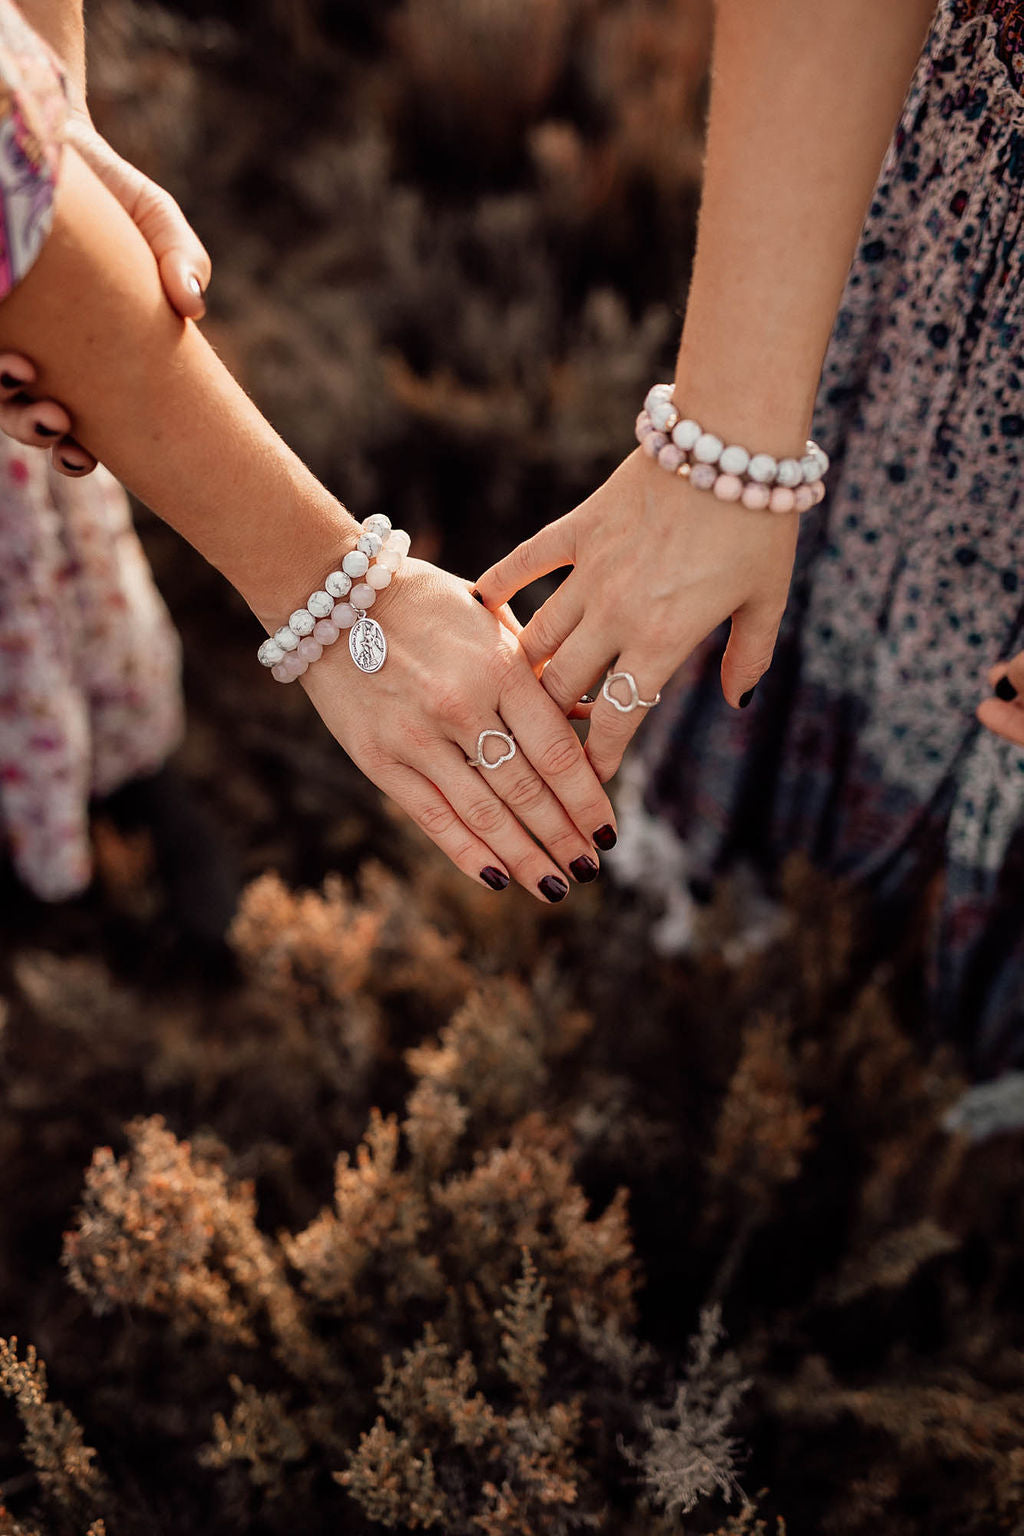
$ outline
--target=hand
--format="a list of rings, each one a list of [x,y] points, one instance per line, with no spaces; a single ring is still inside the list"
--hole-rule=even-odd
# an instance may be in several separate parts
[[[541,667],[543,687],[564,713],[611,668],[633,674],[642,699],[652,699],[705,636],[730,616],[733,623],[722,666],[722,689],[729,704],[740,707],[770,664],[792,572],[798,529],[798,515],[752,512],[737,504],[722,503],[665,472],[638,449],[581,505],[525,542],[485,573],[476,586],[491,610],[541,575],[566,565],[574,568],[523,629],[518,641],[531,665]],[[602,782],[612,777],[645,711],[621,713],[600,696],[592,711],[586,754]]]
[[[204,295],[212,270],[209,256],[172,196],[117,154],[96,130],[86,109],[77,107],[69,113],[66,138],[126,209],[152,249],[168,300],[183,318],[200,319],[205,313]],[[48,448],[57,471],[77,478],[94,470],[96,459],[71,436],[72,426],[69,414],[56,401],[34,401],[31,392],[37,373],[30,360],[10,353],[0,356],[0,431],[28,446]]]
[[[571,726],[537,681],[509,628],[472,598],[467,583],[422,561],[410,560],[370,611],[386,631],[389,655],[381,672],[368,676],[353,667],[344,634],[302,678],[311,700],[332,733],[367,776],[397,802],[463,872],[492,889],[504,889],[512,876],[541,900],[561,901],[569,889],[563,871],[586,883],[598,873],[594,834],[605,848],[614,844],[614,814]],[[476,757],[478,734],[488,728],[513,734],[518,749],[513,759],[492,771],[470,767],[466,759]],[[492,738],[484,745],[492,759],[504,745]]]
[[[990,686],[998,692],[980,703],[976,711],[977,718],[990,731],[1019,746],[1024,747],[1024,652],[1019,652],[1008,661],[1002,661],[989,668],[987,675]]]

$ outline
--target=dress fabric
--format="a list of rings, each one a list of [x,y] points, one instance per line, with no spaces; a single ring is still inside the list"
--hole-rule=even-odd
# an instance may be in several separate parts
[[[108,793],[130,778],[157,769],[179,741],[182,730],[179,643],[133,530],[126,494],[103,469],[81,482],[58,476],[40,451],[22,449],[0,435],[0,854],[6,851],[24,882],[40,897],[56,901],[81,892],[91,878],[88,809],[90,795]],[[0,299],[26,274],[45,242],[51,221],[66,108],[61,77],[51,55],[8,0],[0,0]]]
[[[722,704],[718,671],[725,635],[714,635],[686,669],[670,720],[652,723],[647,805],[681,834],[691,872],[705,880],[740,862],[769,877],[793,849],[859,888],[888,943],[903,923],[919,922],[927,937],[926,995],[934,1034],[957,1040],[983,1076],[1024,1061],[1024,752],[980,727],[973,710],[989,690],[984,669],[1024,647],[1024,96],[1024,23],[1021,5],[998,0],[946,0],[939,8],[879,179],[828,350],[816,412],[815,435],[834,460],[825,504],[804,518],[791,597],[772,668],[742,714]]]

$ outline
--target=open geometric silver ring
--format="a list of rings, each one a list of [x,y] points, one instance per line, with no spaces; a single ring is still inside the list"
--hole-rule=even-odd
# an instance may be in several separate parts
[[[467,763],[471,766],[491,771],[510,761],[516,755],[517,747],[512,734],[488,728],[479,734],[477,742],[477,757],[467,759]],[[495,737],[504,742],[506,750],[493,760],[488,760],[484,754],[484,743],[488,737]]]
[[[638,708],[654,708],[661,700],[660,690],[653,700],[643,700],[640,696],[638,686],[633,675],[625,671],[611,672],[605,679],[602,690],[602,696],[620,712],[629,713]],[[622,703],[611,691],[614,682],[623,682],[628,686],[630,697],[628,703]]]

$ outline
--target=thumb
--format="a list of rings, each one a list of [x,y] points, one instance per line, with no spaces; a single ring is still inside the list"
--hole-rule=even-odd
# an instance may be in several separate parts
[[[783,612],[774,606],[746,604],[733,615],[729,639],[721,665],[722,690],[727,702],[734,707],[744,707],[749,701],[749,695],[770,666]]]

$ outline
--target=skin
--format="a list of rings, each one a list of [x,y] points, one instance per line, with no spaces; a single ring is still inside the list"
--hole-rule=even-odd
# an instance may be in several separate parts
[[[352,546],[360,527],[281,441],[217,359],[195,326],[171,310],[148,242],[127,212],[74,149],[64,154],[52,233],[30,272],[0,306],[0,350],[33,355],[40,393],[64,401],[84,442],[136,495],[181,532],[236,587],[268,631],[278,628]],[[569,887],[562,871],[590,879],[599,865],[591,834],[615,821],[612,809],[563,713],[540,687],[508,626],[472,598],[467,582],[412,559],[381,596],[373,611],[387,631],[390,653],[385,669],[371,678],[358,672],[340,640],[303,677],[303,684],[329,729],[368,776],[403,807],[459,868],[479,882],[483,868],[509,874],[542,899],[555,899]],[[515,759],[490,773],[467,767],[480,731],[503,723],[519,742]]]
[[[872,190],[935,6],[929,0],[719,0],[704,185],[696,254],[676,372],[675,401],[723,439],[780,456],[800,456],[807,436],[825,350]],[[608,666],[634,674],[642,697],[651,700],[706,636],[728,618],[732,629],[722,665],[722,693],[736,708],[770,665],[792,573],[799,519],[722,503],[662,470],[637,450],[584,503],[487,570],[477,587],[494,610],[539,576],[568,565],[569,575],[522,632],[520,642],[560,708],[592,686]],[[622,714],[601,698],[594,707],[586,752],[602,780],[610,779],[645,711]]]

